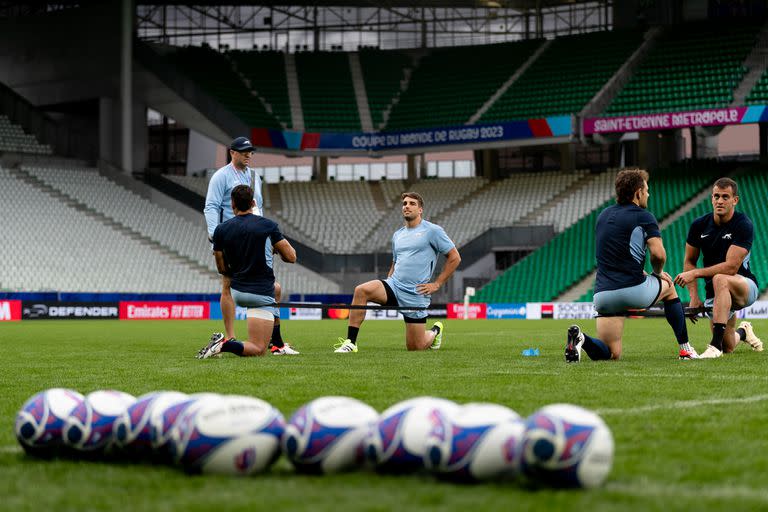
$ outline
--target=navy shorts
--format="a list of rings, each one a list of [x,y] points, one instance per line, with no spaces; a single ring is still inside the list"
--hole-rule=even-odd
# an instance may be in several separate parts
[[[422,304],[414,304],[414,302],[423,302],[423,296],[420,301],[414,301],[409,295],[401,292],[398,296],[386,280],[380,280],[382,283],[386,291],[387,298],[385,306],[393,306],[397,307],[402,306],[422,306]],[[426,311],[413,311],[401,310],[400,312],[403,316],[405,323],[426,323],[427,317]]]

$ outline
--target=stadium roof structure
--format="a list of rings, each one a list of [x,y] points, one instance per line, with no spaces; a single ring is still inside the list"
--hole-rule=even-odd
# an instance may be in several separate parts
[[[236,0],[216,0],[174,1],[136,0],[134,5],[171,6],[188,6],[192,5],[205,6],[284,6],[365,7],[381,8],[394,7],[427,8],[508,8],[522,10],[533,10],[556,6],[579,4],[605,4],[611,0],[383,0],[379,1],[369,0],[262,0],[258,1]],[[19,8],[26,8],[31,12],[43,10],[47,11],[63,8],[80,6],[91,3],[102,3],[97,0],[61,0],[54,2],[43,0],[32,0],[10,1],[0,1],[0,9]]]

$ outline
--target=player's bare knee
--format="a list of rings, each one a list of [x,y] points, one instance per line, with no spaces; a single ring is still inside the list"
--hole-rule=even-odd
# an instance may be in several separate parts
[[[715,274],[712,278],[712,282],[713,288],[716,293],[726,291],[728,290],[728,276],[724,274]]]

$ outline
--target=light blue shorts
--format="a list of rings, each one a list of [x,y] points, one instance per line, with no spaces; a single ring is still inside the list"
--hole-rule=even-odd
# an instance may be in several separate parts
[[[232,296],[236,305],[241,307],[262,309],[272,313],[275,318],[279,318],[279,313],[277,308],[271,305],[275,304],[275,300],[273,297],[243,292],[236,290],[232,287],[231,292]]]
[[[392,280],[386,278],[385,282],[394,295],[398,306],[405,307],[428,307],[431,302],[430,296],[426,295],[410,293],[403,290],[397,287]],[[403,310],[399,312],[407,319],[421,320],[426,319],[428,315],[426,310],[417,310],[413,311]]]
[[[741,306],[732,309],[729,315],[729,319],[734,315],[736,311],[750,306],[756,301],[759,294],[758,288],[755,282],[752,280],[743,276],[739,276],[746,281],[749,289],[747,300],[747,303]],[[705,307],[709,308],[713,307],[714,303],[714,298],[707,298],[704,303]],[[712,312],[710,311],[706,314],[712,319]]]
[[[647,275],[643,283],[631,287],[612,290],[602,291],[595,294],[593,299],[594,307],[598,314],[603,315],[607,315],[625,312],[627,309],[644,309],[649,307],[657,302],[661,291],[661,279],[653,275]]]

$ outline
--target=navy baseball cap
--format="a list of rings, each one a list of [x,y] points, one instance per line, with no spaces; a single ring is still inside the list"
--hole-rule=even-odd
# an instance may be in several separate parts
[[[247,137],[237,137],[230,143],[229,149],[240,152],[247,151],[253,151],[254,148],[250,141]]]

